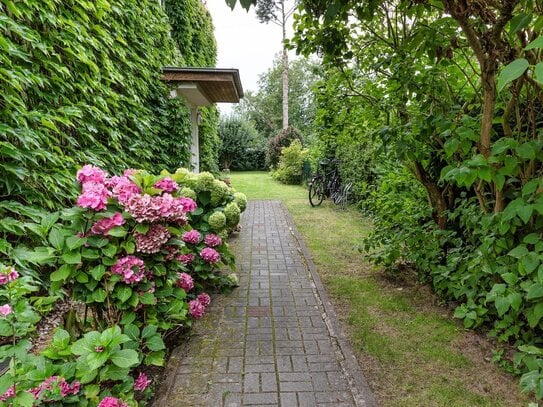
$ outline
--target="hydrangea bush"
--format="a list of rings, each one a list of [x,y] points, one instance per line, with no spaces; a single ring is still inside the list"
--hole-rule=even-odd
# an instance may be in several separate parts
[[[182,168],[173,174],[165,172],[158,176],[143,171],[127,170],[122,176],[110,176],[100,168],[86,165],[76,175],[82,189],[75,207],[61,211],[60,222],[51,228],[48,238],[51,252],[56,253],[58,261],[50,276],[52,292],[64,293],[84,305],[84,311],[76,312],[63,329],[58,330],[48,348],[36,355],[28,352],[32,345],[24,336],[31,330],[39,318],[25,302],[24,295],[36,289],[12,267],[1,267],[0,279],[0,331],[10,337],[10,345],[0,346],[0,359],[13,358],[9,372],[0,378],[0,401],[29,407],[45,403],[62,405],[77,404],[95,406],[134,406],[150,397],[151,380],[140,370],[143,365],[163,365],[165,355],[164,332],[178,326],[190,326],[192,320],[203,317],[212,297],[204,291],[235,285],[238,277],[220,271],[226,265],[234,268],[234,259],[226,242],[227,233],[236,226],[247,199],[208,173],[193,174]]]

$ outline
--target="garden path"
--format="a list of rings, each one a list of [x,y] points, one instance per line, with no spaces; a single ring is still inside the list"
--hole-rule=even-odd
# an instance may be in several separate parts
[[[310,406],[377,406],[349,345],[341,331],[336,317],[305,246],[298,233],[286,208],[278,201],[250,201],[242,219],[242,230],[232,243],[235,247],[240,285],[230,294],[216,297],[206,316],[194,325],[192,335],[188,342],[174,350],[167,367],[167,378],[159,391],[155,406]]]

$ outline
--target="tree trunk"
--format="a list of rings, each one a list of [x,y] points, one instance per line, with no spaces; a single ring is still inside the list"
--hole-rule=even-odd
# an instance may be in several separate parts
[[[428,194],[433,211],[433,218],[440,230],[445,230],[447,226],[447,219],[445,212],[448,208],[448,206],[441,189],[428,175],[420,162],[414,162],[414,172],[416,177],[424,186]]]
[[[286,36],[286,22],[285,5],[284,1],[281,1],[282,25],[282,117],[283,115],[282,126],[285,130],[289,125],[289,109],[288,105],[289,97],[288,92],[289,88],[288,79],[288,55],[287,50],[285,46]]]

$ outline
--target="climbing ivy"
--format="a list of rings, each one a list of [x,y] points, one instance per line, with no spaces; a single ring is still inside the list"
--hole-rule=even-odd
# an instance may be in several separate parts
[[[165,7],[172,29],[171,38],[176,42],[181,54],[181,65],[189,67],[215,67],[217,57],[217,48],[211,16],[200,0],[165,0]],[[200,109],[202,120],[199,130],[200,144],[200,170],[218,172],[218,154],[220,142],[218,134],[218,110],[214,107],[205,107]]]
[[[172,121],[178,118],[179,102],[169,101],[169,90],[160,80],[162,66],[180,60],[174,43],[169,36],[169,27],[162,9],[156,0],[95,0],[24,0],[18,1],[0,0],[0,7],[0,124],[0,173],[0,196],[53,209],[74,195],[73,174],[76,166],[89,162],[99,165],[112,172],[128,166],[148,168],[165,167],[174,168],[188,159],[188,140],[190,128]]]

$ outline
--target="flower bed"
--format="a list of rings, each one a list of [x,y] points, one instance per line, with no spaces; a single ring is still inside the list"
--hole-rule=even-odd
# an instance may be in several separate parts
[[[166,353],[163,337],[166,332],[181,326],[188,327],[193,319],[201,318],[212,298],[205,292],[238,284],[236,274],[225,275],[219,271],[225,264],[234,267],[234,259],[225,240],[229,231],[238,225],[240,213],[246,206],[246,196],[234,191],[209,173],[193,174],[184,169],[156,176],[142,171],[128,170],[121,176],[109,176],[99,168],[86,165],[76,175],[82,189],[76,206],[62,211],[58,222],[50,228],[48,236],[49,247],[39,249],[54,256],[54,268],[49,276],[51,293],[84,304],[84,312],[71,311],[65,318],[65,325],[56,331],[48,348],[33,354],[30,337],[40,317],[29,303],[29,296],[40,288],[31,276],[21,276],[12,265],[0,265],[0,337],[8,340],[0,348],[0,361],[11,359],[9,371],[0,378],[0,401],[7,405],[29,406],[46,404],[52,405],[125,406],[144,405],[152,396],[152,383],[145,373],[147,366],[163,366]]]

